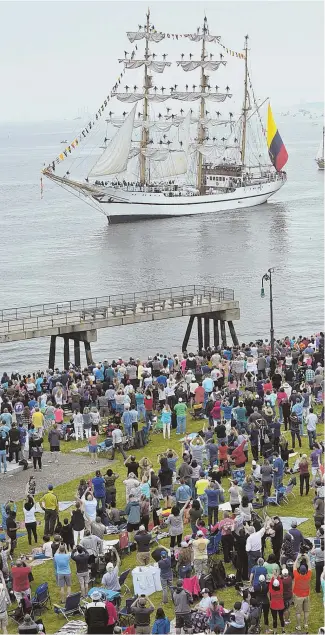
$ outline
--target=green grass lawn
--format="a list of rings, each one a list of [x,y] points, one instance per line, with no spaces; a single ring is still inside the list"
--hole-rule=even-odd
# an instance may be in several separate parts
[[[306,537],[315,535],[312,504],[313,490],[306,496],[300,497],[298,485],[295,489],[296,498],[290,497],[290,504],[277,507],[269,507],[267,512],[271,515],[278,514],[282,516],[305,517],[310,519],[298,527]],[[173,430],[171,441],[163,440],[162,434],[151,434],[151,441],[143,450],[133,451],[138,459],[145,455],[149,457],[155,468],[158,468],[157,455],[171,446],[181,457],[181,443]],[[60,599],[59,591],[55,581],[53,562],[49,561],[33,568],[34,581],[32,585],[32,591],[39,584],[45,581],[49,583],[52,602],[59,603]],[[311,610],[309,622],[309,633],[317,633],[320,626],[324,625],[322,595],[315,593],[315,581],[313,575],[311,601]],[[108,465],[121,476],[117,481],[117,503],[119,508],[123,508],[125,504],[125,487],[122,483],[127,473],[121,456],[118,452],[116,462]],[[54,488],[59,500],[71,500],[75,498],[80,478]],[[54,633],[64,623],[64,619],[55,615],[53,609],[42,612],[47,633]],[[226,608],[230,608],[236,600],[241,598],[233,587],[217,592],[219,599],[224,600]],[[122,559],[120,571],[136,566],[136,554],[134,552]],[[18,545],[15,555],[24,554],[30,551],[26,536],[18,539]],[[188,419],[187,431],[199,431],[202,427],[202,423]],[[68,452],[75,447],[80,447],[80,442],[71,441],[67,443],[61,443],[62,451]],[[150,596],[156,608],[162,605],[161,592]],[[79,590],[79,586],[75,573],[75,565],[72,561],[73,579],[72,592]],[[287,633],[295,632],[295,622],[294,609],[291,609],[291,625],[287,627]],[[174,617],[173,605],[170,601],[163,609],[170,618]],[[38,545],[42,545],[43,525],[38,528]],[[308,453],[308,439],[304,436],[302,451]],[[18,505],[18,518],[22,520],[22,501]],[[61,520],[70,515],[70,509],[60,514]],[[16,632],[14,623],[10,621],[9,632]],[[226,490],[226,501],[227,495],[228,481],[223,478],[223,485]],[[226,565],[227,573],[234,572],[232,565]],[[132,590],[132,579],[130,575],[126,582]],[[93,477],[95,472],[90,472],[85,475],[86,479]],[[322,424],[318,424],[318,432],[321,433]],[[186,527],[184,534],[190,533],[190,528]],[[166,545],[169,546],[169,541],[164,541]],[[35,499],[41,498],[40,493]],[[263,626],[261,632],[265,632]]]

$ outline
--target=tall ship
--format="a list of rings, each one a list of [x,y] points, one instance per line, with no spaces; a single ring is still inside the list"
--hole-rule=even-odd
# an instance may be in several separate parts
[[[322,136],[322,140],[315,160],[316,160],[318,167],[318,169],[323,170],[324,170],[324,141],[325,131],[325,127],[323,127]]]
[[[283,169],[288,157],[269,106],[267,133],[262,123],[261,109],[267,100],[260,103],[256,100],[250,74],[248,60],[248,36],[245,37],[243,50],[238,53],[226,48],[221,41],[221,37],[211,34],[206,16],[202,26],[192,33],[182,34],[169,34],[158,31],[152,23],[148,9],[145,24],[139,26],[137,31],[127,32],[129,49],[119,61],[123,69],[111,91],[91,121],[54,161],[43,168],[43,175],[74,194],[85,197],[86,202],[100,210],[111,223],[211,213],[252,207],[264,203],[286,183],[286,174]],[[240,59],[243,83],[240,101],[230,112],[228,106],[233,104],[233,94],[227,82],[223,90],[212,77],[217,73],[226,74],[227,57]],[[84,149],[82,162],[86,172],[81,176],[73,172],[78,152],[94,131],[101,127],[103,122],[106,126],[105,135],[86,157]],[[173,63],[167,49],[173,39],[172,51],[177,58]],[[158,86],[158,75],[167,76],[163,86]],[[185,76],[185,85],[175,84],[175,76],[180,83]],[[142,73],[135,82],[131,73]],[[196,53],[190,52],[189,47],[196,49]],[[192,72],[193,83],[188,83]],[[103,116],[109,107],[108,117]]]

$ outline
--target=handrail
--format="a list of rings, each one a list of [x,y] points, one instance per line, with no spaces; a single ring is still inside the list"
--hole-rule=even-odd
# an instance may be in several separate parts
[[[124,311],[135,310],[146,313],[153,311],[152,307],[159,303],[164,306],[168,303],[183,303],[190,302],[193,306],[202,304],[202,300],[206,299],[210,301],[213,297],[219,301],[234,301],[234,291],[229,288],[198,284],[166,288],[106,296],[100,296],[76,300],[64,301],[60,303],[49,303],[4,309],[0,310],[0,333],[15,332],[39,327],[46,328],[72,323],[79,323],[85,320],[85,313],[102,313],[111,311],[113,315]]]

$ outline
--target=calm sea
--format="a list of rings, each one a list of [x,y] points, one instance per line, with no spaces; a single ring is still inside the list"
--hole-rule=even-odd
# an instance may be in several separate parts
[[[3,308],[55,301],[197,283],[209,283],[233,288],[241,308],[241,320],[236,326],[240,341],[269,336],[269,298],[260,299],[261,277],[269,267],[274,266],[274,314],[276,336],[314,333],[323,323],[323,174],[318,171],[314,158],[321,139],[321,123],[315,125],[310,121],[285,118],[281,123],[281,134],[286,143],[290,158],[288,166],[288,183],[270,203],[253,208],[195,217],[168,219],[113,226],[108,226],[105,217],[68,193],[45,180],[44,196],[41,201],[39,175],[43,162],[51,160],[59,152],[61,139],[69,138],[77,122],[4,125],[0,127],[0,257],[1,269],[0,301]],[[142,355],[150,353],[179,351],[187,322],[180,319],[98,331],[98,343],[93,345],[95,359],[113,358],[119,355]],[[44,339],[0,345],[0,370],[31,370],[47,367],[49,341]],[[62,343],[57,344],[61,354]]]

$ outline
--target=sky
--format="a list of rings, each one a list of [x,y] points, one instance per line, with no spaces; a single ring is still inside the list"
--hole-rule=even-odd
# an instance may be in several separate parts
[[[84,109],[94,113],[109,93],[123,67],[117,60],[124,57],[124,50],[133,51],[125,31],[136,31],[139,24],[144,24],[146,9],[150,6],[152,22],[157,30],[169,33],[194,33],[206,14],[211,34],[221,36],[221,42],[230,49],[241,52],[245,34],[249,34],[249,64],[257,98],[269,97],[275,107],[298,104],[302,101],[315,102],[324,101],[324,4],[317,1],[257,1],[236,0],[218,1],[156,1],[144,2],[46,1],[40,2],[0,2],[0,30],[1,84],[0,121],[36,121],[70,119],[76,117]],[[242,94],[243,61],[231,58],[226,70],[212,74],[211,84],[223,88],[228,84],[234,94]],[[168,54],[168,62],[179,59],[183,51],[187,59],[190,51],[197,60],[200,46],[194,43],[166,40],[153,46],[159,60],[163,52]],[[180,90],[188,82],[191,86],[195,79],[192,74],[172,70],[166,76],[158,75],[158,86],[170,86],[169,81],[178,84]],[[222,49],[217,44],[210,44],[209,50],[217,60]],[[139,76],[133,75],[127,77],[128,85],[139,82]]]

